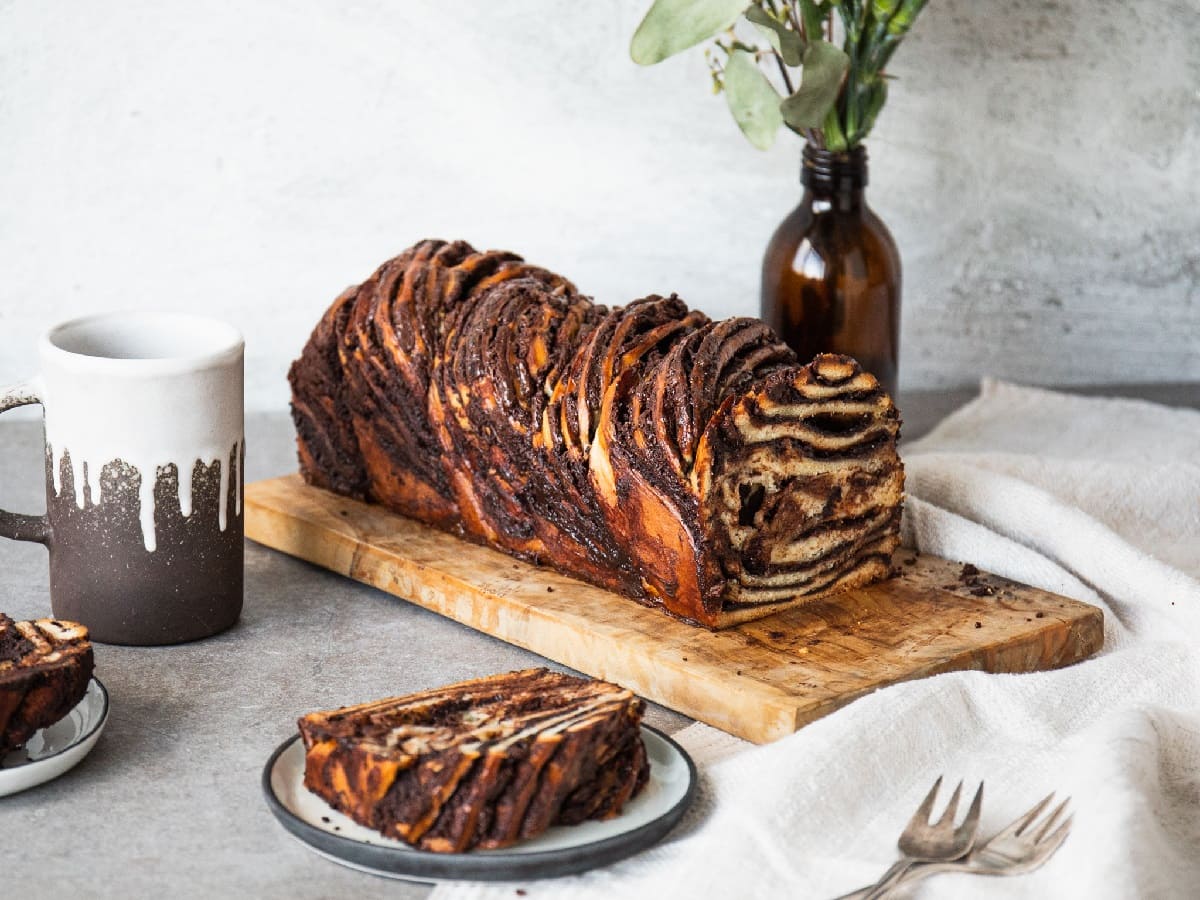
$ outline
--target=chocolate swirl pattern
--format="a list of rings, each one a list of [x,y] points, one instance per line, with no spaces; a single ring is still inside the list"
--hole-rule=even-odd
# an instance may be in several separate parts
[[[886,576],[897,541],[904,477],[895,446],[900,420],[890,397],[850,358],[824,354],[803,366],[765,324],[745,317],[716,322],[674,297],[650,296],[616,309],[594,304],[565,279],[502,251],[477,252],[464,242],[424,241],[383,265],[367,281],[336,298],[289,372],[302,475],[311,483],[346,495],[372,500],[427,523],[633,597],[691,622],[717,628]]]
[[[83,698],[94,668],[93,653],[87,629],[78,623],[49,619],[17,622],[0,612],[0,761],[10,751],[21,747],[40,729],[55,723],[64,716]]]
[[[423,849],[440,852],[503,848],[551,827],[616,816],[648,781],[649,765],[639,729],[644,705],[632,692],[603,681],[593,681],[540,669],[529,669],[456,684],[447,687],[301,717],[298,724],[306,749],[305,786],[360,824]]]

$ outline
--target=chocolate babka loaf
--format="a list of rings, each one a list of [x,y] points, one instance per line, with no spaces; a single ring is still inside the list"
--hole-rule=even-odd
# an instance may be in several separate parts
[[[75,623],[49,619],[17,622],[0,612],[0,757],[24,745],[35,732],[56,722],[68,713],[84,696],[93,671],[93,654],[86,627]]]
[[[613,684],[533,669],[459,683],[439,689],[301,717],[299,727],[306,750],[305,787],[358,823],[422,849],[445,852],[504,847],[557,825],[615,816],[644,785],[650,771],[639,728],[644,705],[634,694]]]
[[[477,252],[463,242],[424,241],[385,264],[361,285],[343,293],[322,318],[290,373],[301,470],[308,483],[376,502],[425,522],[627,595],[689,621],[717,628],[768,613],[821,594],[885,578],[898,537],[904,474],[896,450],[899,421],[895,405],[874,379],[848,357],[824,355],[803,366],[765,324],[747,317],[714,322],[674,297],[649,296],[618,309],[595,305],[565,279],[504,252]]]

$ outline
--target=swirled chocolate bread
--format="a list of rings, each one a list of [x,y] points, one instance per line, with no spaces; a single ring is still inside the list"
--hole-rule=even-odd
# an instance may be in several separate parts
[[[289,374],[301,470],[309,484],[377,502],[413,518],[630,596],[694,623],[720,627],[887,576],[898,536],[904,476],[896,449],[900,417],[878,382],[846,356],[822,355],[805,366],[761,321],[741,317],[716,323],[674,297],[649,296],[618,309],[595,305],[565,279],[502,251],[477,252],[463,242],[424,241],[385,264],[361,285],[344,292],[324,315]]]
[[[639,729],[644,703],[629,691],[612,684],[551,672],[543,668],[502,674],[414,694],[302,717],[298,724],[306,749],[305,786],[356,822],[423,849],[440,852],[503,847],[538,834],[553,825],[615,816],[645,784],[650,770]]]
[[[0,756],[24,745],[35,732],[56,722],[68,713],[84,696],[93,671],[93,654],[86,627],[75,623],[49,619],[17,622],[0,612]]]

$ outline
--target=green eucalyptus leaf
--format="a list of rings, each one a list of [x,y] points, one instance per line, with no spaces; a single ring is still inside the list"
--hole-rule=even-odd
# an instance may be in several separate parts
[[[742,50],[734,50],[731,54],[724,73],[724,91],[729,108],[740,129],[751,143],[759,149],[766,150],[773,144],[777,132],[782,123],[779,95],[759,68],[754,55]]]
[[[909,31],[917,16],[926,4],[927,0],[904,0],[895,13],[888,21],[887,29],[890,37],[902,37]]]
[[[872,128],[887,99],[888,88],[886,80],[880,78],[877,83],[873,85],[866,99],[864,118],[862,124],[862,137],[866,136]]]
[[[891,5],[891,12],[888,17],[879,19],[875,24],[859,55],[864,68],[876,73],[882,72],[898,47],[911,28],[917,16],[926,5],[926,0],[896,0]],[[877,4],[884,0],[875,0]]]
[[[822,127],[825,143],[825,148],[834,152],[844,152],[850,148],[850,144],[845,135],[838,117],[838,110],[834,107],[830,107]]]
[[[849,66],[849,58],[844,51],[830,43],[818,40],[810,42],[803,58],[802,82],[796,92],[782,102],[780,110],[787,125],[795,130],[822,127],[837,100],[843,78]]]
[[[879,22],[886,23],[901,5],[901,0],[872,0],[871,5],[871,13],[875,20]]]
[[[747,0],[655,0],[638,27],[631,41],[630,54],[634,61],[642,65],[655,64],[681,51],[701,43],[733,25],[749,4]]]
[[[886,101],[888,88],[886,79],[877,76],[868,83],[863,85],[860,89],[858,102],[861,117],[856,127],[845,136],[849,146],[853,146],[862,142],[870,133],[877,117]]]
[[[863,0],[843,0],[836,5],[836,11],[845,31],[846,46],[850,46],[857,42],[859,30],[861,26],[860,16],[864,14]]]
[[[807,37],[811,41],[819,40],[823,34],[822,26],[825,18],[829,11],[828,5],[824,3],[817,3],[812,0],[800,0],[801,17]]]
[[[877,53],[888,37],[887,27],[889,22],[901,5],[902,0],[871,0],[867,26],[865,30],[866,39],[860,50],[860,57],[869,59]]]
[[[798,33],[768,14],[765,10],[757,6],[751,6],[746,11],[745,15],[767,39],[786,65],[795,67],[802,63],[803,41]]]
[[[762,25],[769,28],[776,24],[776,20],[761,7],[752,5],[745,10],[745,16],[747,20],[757,25]]]

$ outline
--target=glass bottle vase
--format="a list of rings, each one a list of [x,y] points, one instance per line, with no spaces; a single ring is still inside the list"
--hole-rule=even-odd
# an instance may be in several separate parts
[[[867,205],[863,192],[867,183],[867,153],[862,145],[842,154],[805,146],[800,179],[805,189],[799,204],[782,222],[769,242],[763,263],[761,300],[762,316],[805,362],[822,351],[850,355],[875,376],[894,398],[897,388],[902,270],[896,245],[888,229]]]

